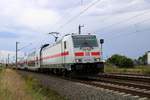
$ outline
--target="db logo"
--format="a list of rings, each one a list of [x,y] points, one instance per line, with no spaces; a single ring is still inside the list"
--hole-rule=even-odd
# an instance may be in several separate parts
[[[86,47],[82,49],[86,51],[87,49],[88,51],[92,49],[93,48],[87,47]]]
[[[90,52],[85,52],[85,56],[90,56]]]

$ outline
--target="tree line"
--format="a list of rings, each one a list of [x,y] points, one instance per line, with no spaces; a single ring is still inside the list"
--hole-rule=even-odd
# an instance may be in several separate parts
[[[117,66],[121,68],[130,68],[135,66],[136,65],[147,65],[147,55],[145,52],[145,54],[141,56],[137,59],[132,59],[128,57],[123,55],[117,54],[112,55],[111,57],[107,59],[106,63],[109,64],[111,64]]]

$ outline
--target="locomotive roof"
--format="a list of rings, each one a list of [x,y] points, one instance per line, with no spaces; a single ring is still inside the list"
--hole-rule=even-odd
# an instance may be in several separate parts
[[[59,43],[65,38],[67,37],[78,36],[97,36],[93,34],[92,35],[90,34],[67,34],[65,35],[61,38],[61,39],[54,43],[49,45],[50,46],[48,46],[44,48],[43,49],[43,50],[50,47],[54,46]]]

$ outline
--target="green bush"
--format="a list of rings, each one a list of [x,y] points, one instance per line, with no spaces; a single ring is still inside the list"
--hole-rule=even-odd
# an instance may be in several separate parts
[[[134,63],[132,59],[128,58],[125,56],[120,55],[116,54],[112,56],[107,60],[107,62],[119,67],[124,68],[130,68],[134,66]]]
[[[139,57],[137,60],[138,64],[141,65],[147,65],[147,53],[143,54],[145,55]]]

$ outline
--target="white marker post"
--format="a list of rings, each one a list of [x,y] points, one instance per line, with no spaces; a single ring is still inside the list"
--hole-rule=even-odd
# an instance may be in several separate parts
[[[150,65],[150,51],[148,51],[147,56],[147,64]]]

